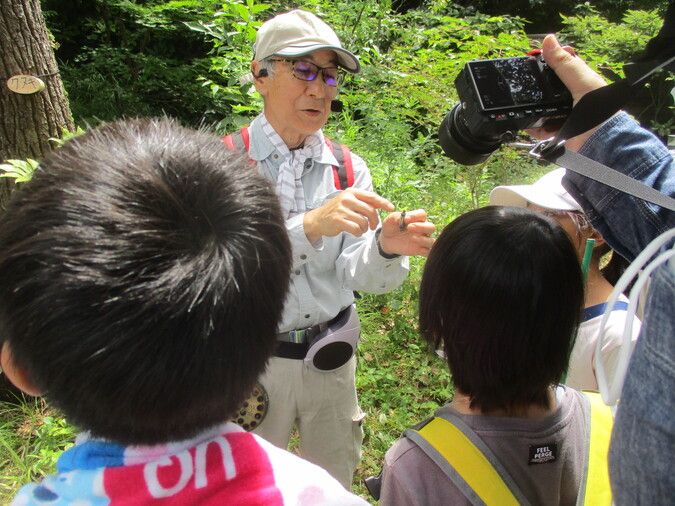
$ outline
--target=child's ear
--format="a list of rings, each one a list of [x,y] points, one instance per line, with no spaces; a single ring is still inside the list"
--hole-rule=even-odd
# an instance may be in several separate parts
[[[11,383],[27,394],[33,396],[39,396],[42,392],[34,383],[25,370],[22,368],[14,361],[9,341],[5,341],[0,350],[0,367]]]
[[[595,240],[595,248],[605,244],[605,242],[606,242],[602,236],[597,230],[593,229],[592,232],[589,237]]]

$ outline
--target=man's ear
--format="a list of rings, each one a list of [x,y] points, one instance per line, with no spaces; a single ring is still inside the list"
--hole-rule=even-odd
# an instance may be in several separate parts
[[[266,70],[261,69],[260,62],[256,60],[252,60],[251,65],[251,70],[253,77],[253,83],[257,91],[264,97],[267,91],[267,79],[263,79],[268,76],[268,75]]]
[[[39,396],[42,392],[34,383],[25,370],[16,363],[13,357],[9,341],[5,341],[0,350],[0,367],[11,383],[27,394],[33,396]]]

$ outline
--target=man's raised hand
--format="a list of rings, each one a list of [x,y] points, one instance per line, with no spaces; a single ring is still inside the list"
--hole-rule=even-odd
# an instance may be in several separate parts
[[[342,232],[346,232],[358,237],[367,232],[369,228],[373,230],[378,226],[379,222],[378,210],[394,211],[394,205],[388,200],[373,192],[352,188],[348,188],[329,200],[319,207],[305,213],[303,223],[305,234],[311,243],[316,243],[322,236],[333,237]]]
[[[435,230],[435,225],[427,220],[427,212],[422,209],[408,211],[402,216],[402,212],[395,212],[388,215],[383,221],[382,230],[379,237],[381,249],[388,254],[427,256],[435,240],[430,236]]]

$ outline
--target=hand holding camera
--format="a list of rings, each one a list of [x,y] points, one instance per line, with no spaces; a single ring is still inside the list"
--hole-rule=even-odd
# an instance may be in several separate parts
[[[556,74],[572,95],[573,104],[577,103],[584,94],[606,85],[604,79],[595,72],[581,59],[570,53],[571,49],[561,46],[554,35],[550,34],[545,37],[542,46],[542,54],[549,66]],[[577,151],[589,137],[595,129],[594,129],[566,141],[566,147],[573,151]],[[539,139],[549,138],[557,130],[544,127],[527,130],[528,134]]]
[[[637,61],[627,77],[608,85],[580,59],[561,46],[552,34],[544,39],[542,51],[536,51],[536,56],[474,61],[468,62],[456,78],[455,82],[461,102],[451,110],[442,122],[439,133],[439,141],[446,154],[458,163],[472,165],[484,162],[502,143],[514,141],[517,130],[528,129],[531,136],[547,140],[536,144],[519,146],[531,148],[530,156],[551,162],[629,194],[675,212],[675,200],[651,187],[577,153],[598,127],[615,114],[653,73],[661,69],[675,70],[675,53],[670,45],[650,44],[641,62]]]

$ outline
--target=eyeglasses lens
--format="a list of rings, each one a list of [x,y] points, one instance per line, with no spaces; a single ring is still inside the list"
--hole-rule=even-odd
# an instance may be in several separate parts
[[[319,72],[319,68],[315,65],[309,62],[301,61],[294,61],[293,64],[293,71],[295,76],[299,79],[307,81],[311,81],[315,80]]]
[[[329,86],[338,86],[339,82],[339,76],[340,78],[339,72],[337,68],[326,68],[322,69],[324,82]]]
[[[320,70],[323,74],[323,81],[329,86],[337,86],[339,81],[339,73],[337,68],[321,68],[310,62],[300,60],[293,62],[293,74],[299,79],[306,81],[314,81],[317,77]]]

